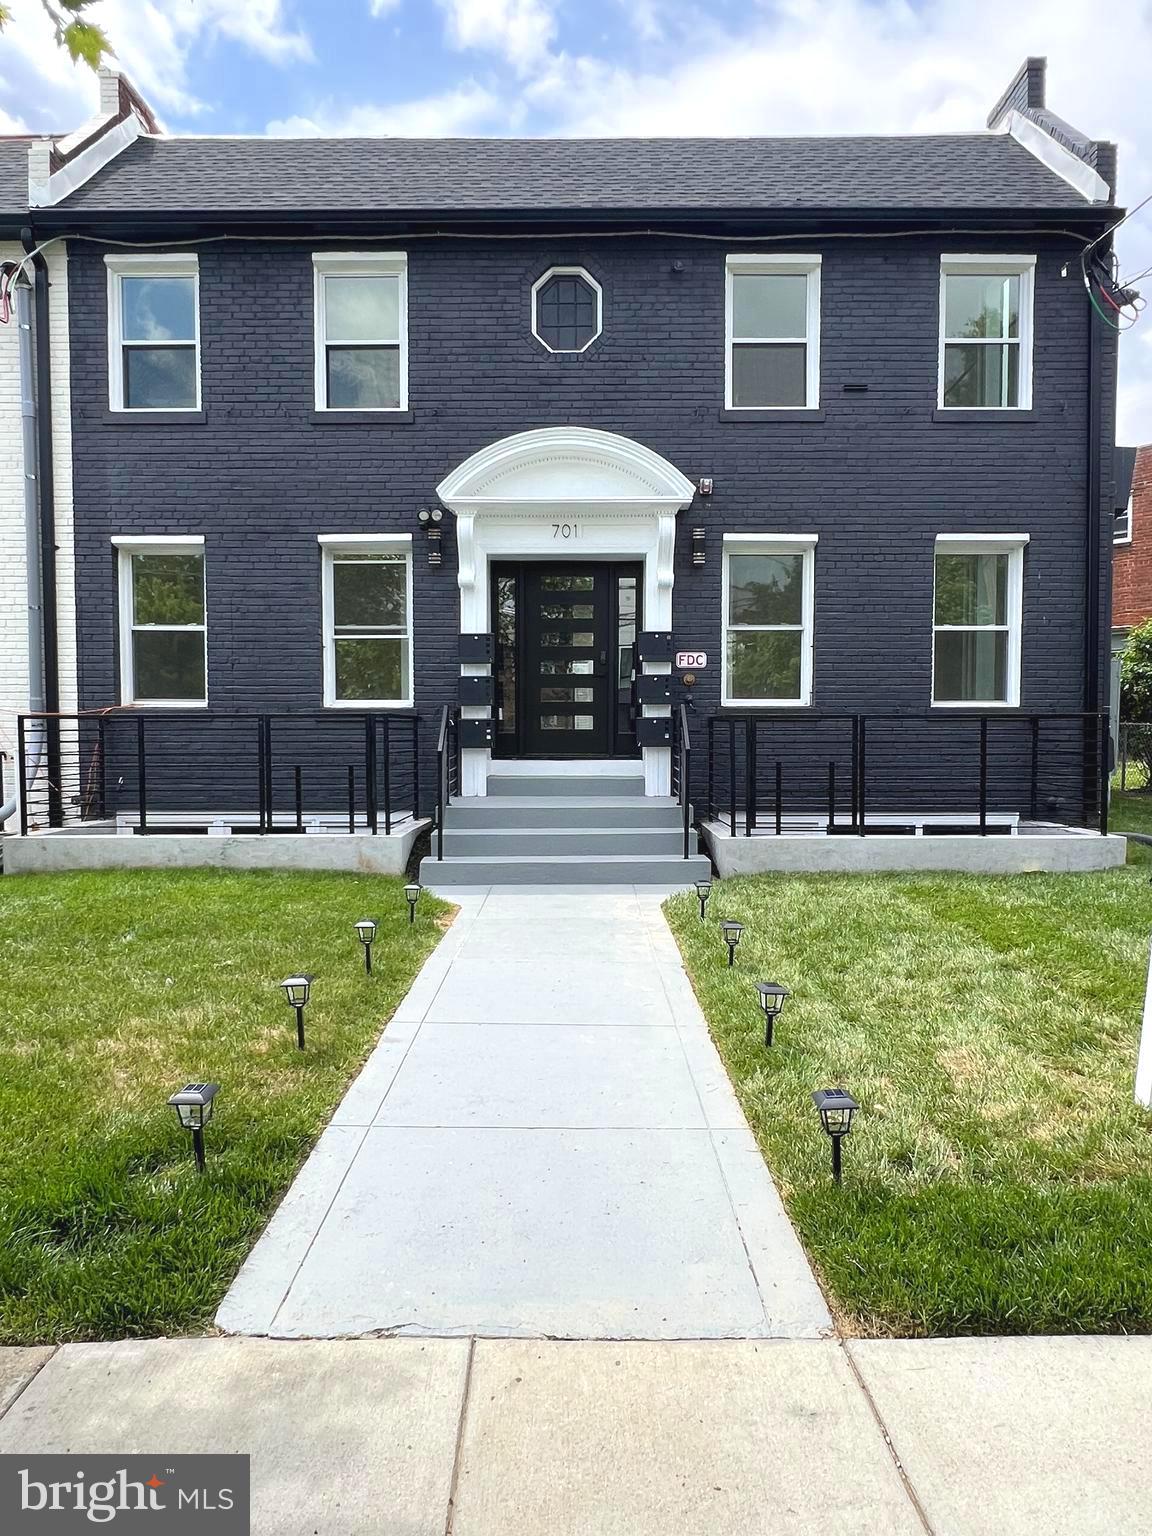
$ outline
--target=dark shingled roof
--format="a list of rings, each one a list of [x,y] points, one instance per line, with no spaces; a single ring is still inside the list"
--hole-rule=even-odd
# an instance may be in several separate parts
[[[1006,134],[978,133],[951,136],[728,139],[374,139],[141,138],[57,207],[91,213],[235,213],[340,211],[633,210],[947,209],[961,207],[994,210],[1085,208],[1085,199]]]
[[[0,217],[6,224],[17,222],[21,216],[26,218],[28,207],[28,140],[18,138],[0,139]]]

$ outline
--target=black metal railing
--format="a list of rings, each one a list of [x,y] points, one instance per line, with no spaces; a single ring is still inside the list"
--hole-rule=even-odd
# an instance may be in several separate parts
[[[459,707],[444,705],[441,714],[436,745],[436,774],[437,792],[435,822],[436,834],[436,860],[442,860],[445,813],[454,795],[460,795],[460,783]]]
[[[997,715],[962,712],[796,715],[748,713],[714,715],[707,720],[707,819],[726,823],[731,836],[767,831],[777,835],[806,821],[833,834],[859,835],[915,830],[900,819],[927,816],[932,831],[986,835],[1007,830],[1004,813],[1028,820],[1108,830],[1109,733],[1107,713],[1019,713]]]
[[[421,816],[419,718],[412,713],[354,712],[315,714],[113,710],[62,715],[22,715],[17,724],[21,834],[73,824],[122,819],[141,835],[159,832],[206,832],[211,824],[223,822],[229,831],[269,834],[304,833],[310,825],[389,835],[399,818]],[[51,732],[58,738],[59,772],[50,771],[46,742]]]
[[[691,741],[687,709],[685,703],[680,703],[672,713],[671,749],[671,789],[673,797],[677,799],[682,811],[683,859],[690,858],[691,810],[690,784],[691,780]]]

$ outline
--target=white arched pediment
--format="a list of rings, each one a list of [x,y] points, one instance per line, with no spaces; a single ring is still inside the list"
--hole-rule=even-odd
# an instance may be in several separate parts
[[[692,483],[664,457],[630,438],[593,428],[567,426],[531,430],[498,440],[469,457],[442,481],[436,491],[442,503],[458,514],[492,508],[502,512],[562,505],[623,510],[630,506],[648,511],[673,511],[688,506],[695,492]]]

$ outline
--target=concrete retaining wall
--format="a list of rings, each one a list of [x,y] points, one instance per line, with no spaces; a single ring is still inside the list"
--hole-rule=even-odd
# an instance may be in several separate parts
[[[973,837],[870,835],[866,837],[779,836],[733,838],[705,826],[701,831],[720,877],[773,872],[814,873],[820,872],[859,873],[950,871],[993,874],[1036,872],[1082,872],[1122,866],[1126,858],[1126,839],[1118,835],[1028,835]]]
[[[216,836],[185,835],[103,836],[66,833],[4,838],[2,850],[5,874],[15,874],[126,868],[165,868],[218,867],[232,869],[357,872],[371,874],[403,875],[418,834],[430,824],[423,820],[394,835]]]

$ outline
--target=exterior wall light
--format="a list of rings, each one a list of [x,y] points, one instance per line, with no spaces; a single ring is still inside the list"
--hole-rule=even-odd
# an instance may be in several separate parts
[[[365,973],[370,975],[372,971],[371,948],[377,933],[377,923],[373,920],[367,918],[356,921],[355,926],[358,937],[364,949]]]
[[[424,530],[426,535],[428,563],[431,568],[439,567],[442,563],[442,532],[443,510],[439,506],[430,508],[421,508],[418,513],[418,523]]]
[[[732,968],[734,964],[735,951],[741,939],[745,926],[737,921],[727,920],[720,923],[724,940],[728,947],[728,967]]]
[[[302,975],[288,978],[281,983],[287,1002],[296,1011],[297,1033],[297,1043],[300,1050],[305,1050],[304,1009],[309,1000],[311,983],[315,978],[311,975]]]
[[[789,989],[776,982],[757,982],[757,989],[761,1006],[765,1017],[765,1045],[769,1047],[773,1046],[773,1029],[775,1020],[779,1017],[785,1001],[791,994]]]
[[[813,1102],[819,1112],[823,1128],[832,1141],[832,1168],[834,1183],[841,1184],[841,1141],[850,1133],[854,1114],[860,1107],[855,1099],[842,1088],[816,1090],[812,1095]]]
[[[219,1090],[219,1085],[215,1083],[190,1083],[167,1099],[168,1105],[174,1108],[181,1126],[192,1133],[194,1155],[198,1172],[202,1174],[205,1168],[203,1133],[204,1127],[211,1121],[214,1111],[214,1100]]]
[[[699,903],[700,922],[704,922],[706,906],[711,893],[712,883],[710,879],[694,882]]]
[[[406,899],[408,903],[408,919],[410,925],[414,923],[416,908],[422,889],[421,884],[413,882],[405,885],[404,890]]]
[[[695,527],[692,531],[691,539],[692,561],[693,567],[704,567],[706,563],[706,530],[702,527]]]

